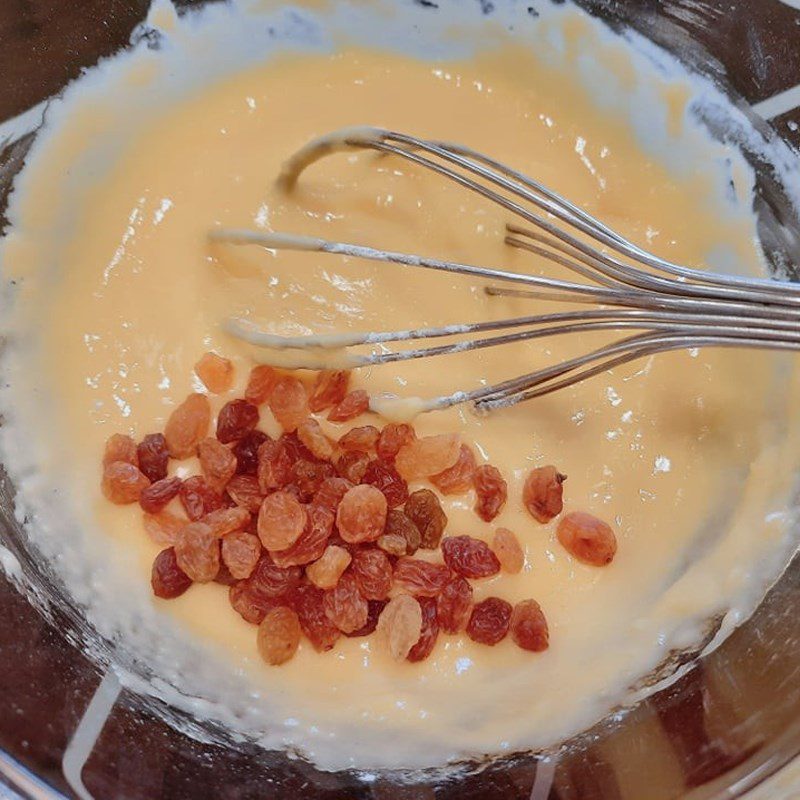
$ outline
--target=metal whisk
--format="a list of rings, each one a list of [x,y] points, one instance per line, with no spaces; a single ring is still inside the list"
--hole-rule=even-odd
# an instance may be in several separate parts
[[[484,291],[491,295],[597,305],[597,309],[540,314],[499,320],[396,331],[295,337],[271,335],[242,318],[231,318],[226,325],[232,334],[259,347],[282,351],[281,363],[286,364],[287,352],[297,355],[296,367],[330,367],[332,350],[341,366],[359,367],[449,354],[556,335],[613,330],[636,332],[598,349],[500,383],[418,402],[416,410],[432,410],[470,401],[480,411],[507,406],[561,389],[630,361],[669,350],[714,346],[787,350],[800,350],[800,285],[776,280],[749,278],[705,272],[671,263],[643,250],[547,187],[490,157],[460,145],[430,141],[392,131],[367,127],[342,129],[308,143],[287,162],[278,181],[289,190],[309,165],[332,152],[365,148],[400,157],[435,172],[497,204],[528,225],[508,224],[505,242],[572,270],[587,282],[573,282],[458,263],[291,234],[222,229],[211,232],[211,239],[234,244],[255,244],[272,249],[309,250],[462,274],[488,281]],[[453,336],[458,342],[353,355],[351,347],[433,339]]]

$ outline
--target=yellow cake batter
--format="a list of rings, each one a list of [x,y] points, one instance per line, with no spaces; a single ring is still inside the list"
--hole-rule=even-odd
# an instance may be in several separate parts
[[[145,536],[138,507],[112,507],[99,494],[99,467],[104,440],[115,431],[138,437],[162,428],[172,408],[200,386],[191,368],[210,349],[235,361],[237,382],[229,394],[212,398],[214,410],[241,393],[253,362],[250,350],[221,329],[229,314],[248,314],[278,333],[384,330],[530,314],[542,304],[485,296],[479,283],[467,278],[309,253],[274,252],[209,243],[207,233],[220,226],[294,232],[563,278],[551,265],[502,244],[507,215],[471,194],[399,160],[364,153],[332,157],[313,166],[290,195],[274,185],[284,159],[312,137],[345,125],[371,124],[464,144],[490,153],[565,195],[637,243],[670,260],[702,267],[721,246],[734,266],[759,272],[753,223],[744,210],[725,207],[716,182],[700,169],[677,175],[645,150],[626,121],[597,107],[586,89],[522,46],[510,43],[467,60],[428,62],[350,46],[327,54],[284,55],[222,80],[145,119],[98,181],[89,172],[79,205],[70,205],[68,188],[50,193],[46,178],[99,147],[115,113],[100,106],[76,109],[41,151],[15,203],[15,225],[4,252],[5,276],[19,283],[12,325],[38,334],[30,371],[20,377],[15,392],[48,399],[50,417],[40,430],[45,471],[67,468],[60,485],[90,540],[112,548],[168,630],[182,630],[206,645],[216,668],[247,687],[248,699],[227,704],[251,731],[278,730],[267,743],[290,742],[328,765],[414,766],[466,754],[523,749],[563,734],[567,719],[592,720],[678,644],[690,644],[714,612],[724,612],[783,539],[782,503],[792,461],[775,443],[788,398],[773,354],[725,351],[675,352],[630,365],[554,395],[478,418],[465,406],[422,416],[415,423],[421,435],[455,431],[485,460],[499,467],[509,482],[509,503],[492,525],[476,518],[472,496],[445,498],[450,532],[490,539],[496,525],[515,530],[526,552],[524,572],[475,582],[476,597],[536,598],[550,621],[551,649],[537,656],[505,642],[493,648],[442,635],[431,657],[421,664],[393,663],[371,639],[341,639],[332,653],[318,654],[305,642],[294,659],[281,668],[266,667],[255,650],[255,630],[230,609],[225,586],[197,585],[176,601],[160,601],[146,596],[151,561],[160,548]],[[607,338],[566,337],[356,372],[354,384],[371,392],[431,396],[496,382],[587,350]],[[614,564],[601,570],[575,562],[555,541],[555,524],[539,525],[521,508],[522,483],[530,467],[551,463],[567,474],[565,510],[587,510],[613,524],[620,546]],[[65,224],[56,269],[43,262],[38,234],[53,227],[56,218]],[[575,16],[565,22],[575,48],[589,33],[589,23]],[[261,427],[274,434],[275,423],[263,405]],[[679,135],[684,122],[676,111],[670,123]],[[183,674],[195,696],[207,690]],[[171,462],[177,475],[194,464]],[[335,436],[345,428],[325,423]]]

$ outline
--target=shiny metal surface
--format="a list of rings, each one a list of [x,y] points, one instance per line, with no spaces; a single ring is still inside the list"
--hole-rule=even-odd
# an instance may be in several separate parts
[[[13,487],[0,472],[0,555],[8,577],[0,577],[0,779],[22,797],[163,798],[311,798],[371,800],[512,798],[516,800],[657,800],[741,797],[800,753],[800,559],[795,559],[752,618],[710,654],[676,653],[664,673],[680,666],[678,679],[628,710],[610,716],[590,730],[545,752],[471,764],[457,779],[432,770],[413,786],[390,774],[321,773],[305,763],[228,739],[225,732],[206,726],[201,740],[176,732],[176,712],[117,686],[110,663],[132,664],[122,645],[98,639],[13,518]],[[719,0],[583,0],[582,5],[618,28],[631,27],[718,80],[755,113],[753,119],[767,134],[800,144],[800,115],[793,100],[800,77],[800,10],[776,0],[745,4]],[[87,0],[68,4],[55,0],[0,3],[0,120],[8,119],[45,100],[83,67],[124,45],[147,9],[145,0]],[[767,167],[760,163],[756,208],[764,251],[776,270],[800,259],[800,223]],[[31,133],[5,142],[0,132],[0,206],[31,142]],[[536,5],[550,0],[532,0],[530,15],[536,15]],[[427,13],[438,13],[434,3],[426,3]],[[771,122],[757,120],[760,109]]]
[[[534,230],[507,222],[505,244],[531,252],[588,280],[589,284],[466,264],[280,232],[216,229],[209,232],[210,240],[235,245],[258,245],[266,248],[311,251],[457,274],[483,281],[486,293],[563,303],[600,305],[603,310],[564,312],[427,328],[326,335],[279,336],[236,317],[228,320],[229,333],[267,351],[263,357],[269,364],[269,352],[279,350],[284,364],[287,351],[303,351],[303,365],[325,369],[324,356],[314,365],[313,353],[369,345],[448,338],[448,344],[393,351],[385,347],[366,355],[348,353],[354,366],[371,366],[495,347],[519,341],[595,331],[642,331],[636,334],[531,373],[469,391],[460,390],[423,401],[426,412],[468,402],[478,411],[503,408],[565,388],[628,362],[675,349],[722,347],[800,351],[800,284],[770,279],[719,274],[669,262],[639,247],[546,186],[491,157],[461,145],[425,140],[408,134],[366,127],[341,129],[316,138],[289,157],[278,180],[290,192],[308,167],[332,153],[350,149],[367,149],[403,158],[469,190],[534,226]],[[474,333],[512,329],[516,332],[481,338],[471,338]],[[492,281],[526,287],[514,290],[492,285]]]

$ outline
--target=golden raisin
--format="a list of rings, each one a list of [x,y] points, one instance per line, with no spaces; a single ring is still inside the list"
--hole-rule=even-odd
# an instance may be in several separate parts
[[[291,493],[284,491],[277,491],[265,498],[260,509],[257,526],[258,534],[265,548],[278,551],[285,550],[295,543],[303,532],[307,521],[307,510]]]
[[[389,507],[394,508],[403,504],[409,499],[408,484],[399,474],[391,462],[386,462],[380,459],[375,459],[369,462],[360,481],[378,488],[385,495]]]
[[[179,498],[189,518],[193,521],[199,520],[202,516],[223,506],[223,499],[221,495],[210,487],[203,476],[196,475],[186,479],[180,487]]]
[[[351,555],[345,548],[335,545],[329,545],[318,560],[306,567],[306,575],[313,584],[321,589],[331,589],[337,584],[340,578],[351,562]]]
[[[425,549],[436,549],[439,545],[448,520],[437,495],[429,489],[420,489],[410,495],[405,506],[405,514],[416,526],[420,534],[419,546]]]
[[[393,462],[401,448],[416,438],[415,431],[411,425],[403,423],[388,423],[381,431],[376,448],[378,457],[386,461]]]
[[[332,532],[335,516],[333,511],[328,508],[311,504],[306,506],[307,514],[307,521],[303,532],[289,548],[279,551],[271,550],[270,555],[278,566],[284,567],[305,565],[319,559],[323,554]]]
[[[369,411],[369,397],[366,391],[360,389],[351,392],[344,397],[329,413],[327,419],[332,422],[342,422],[347,421]]]
[[[335,468],[337,472],[341,477],[354,484],[359,484],[366,474],[367,468],[370,462],[369,456],[365,453],[356,451],[349,451],[341,454],[335,461]]]
[[[292,465],[291,480],[292,486],[297,489],[299,498],[305,502],[310,502],[326,480],[335,476],[335,469],[333,465],[327,462],[312,461],[300,458]]]
[[[150,481],[135,465],[128,462],[119,461],[108,464],[104,469],[101,486],[104,497],[114,504],[130,504],[138,501],[143,491],[150,485]]]
[[[384,531],[384,535],[403,539],[405,543],[405,552],[398,555],[413,555],[419,548],[421,544],[421,536],[420,531],[415,522],[410,519],[405,512],[395,509],[390,509],[387,514],[387,518]],[[381,546],[379,538],[378,543]]]
[[[388,554],[397,557],[408,554],[408,544],[406,538],[400,534],[396,533],[385,533],[377,539],[376,544],[379,548]]]
[[[387,597],[392,586],[392,565],[386,554],[381,549],[375,548],[363,547],[356,550],[353,556],[351,569],[361,595],[368,600],[382,600]]]
[[[119,461],[129,463],[138,467],[137,445],[131,437],[123,434],[115,433],[106,441],[102,465],[105,467],[112,463]]]
[[[297,431],[298,438],[316,458],[326,461],[330,461],[334,452],[334,448],[333,444],[324,433],[317,420],[310,418],[305,420],[298,426]]]
[[[258,590],[250,579],[233,582],[229,589],[229,602],[233,609],[248,623],[258,625],[263,619],[268,611],[281,605],[285,605],[289,601],[283,596],[268,596]]]
[[[458,459],[453,466],[437,474],[430,476],[430,480],[444,495],[463,494],[469,491],[472,487],[473,477],[476,467],[476,461],[472,450],[467,444],[462,444]]]
[[[549,645],[549,632],[545,616],[539,604],[535,600],[529,599],[517,603],[512,612],[510,624],[510,631],[512,638],[520,648],[534,652],[540,652],[546,650]]]
[[[407,655],[407,659],[412,662],[422,661],[429,657],[435,646],[439,633],[439,625],[437,613],[437,601],[432,598],[419,598],[418,602],[422,612],[422,623],[420,636]]]
[[[394,659],[399,660],[405,659],[420,637],[422,629],[422,610],[418,601],[409,594],[399,594],[392,598],[380,614],[376,630],[385,642],[389,652]]]
[[[258,365],[251,370],[245,393],[245,400],[255,405],[260,405],[268,401],[275,386],[280,378],[280,376],[271,366],[265,365]]]
[[[613,531],[609,525],[591,514],[583,512],[570,512],[560,522],[557,529],[557,539],[569,553],[582,562],[595,566],[603,566],[609,564],[614,558],[617,548],[617,541]]]
[[[275,418],[284,431],[289,432],[295,431],[299,425],[309,415],[308,398],[306,388],[299,379],[291,376],[285,376],[279,380],[273,389],[269,399],[269,406]]]
[[[441,593],[452,577],[449,568],[443,564],[438,564],[410,557],[403,557],[397,560],[394,570],[393,577],[395,585],[401,589],[416,596],[429,597],[434,597]]]
[[[375,426],[367,425],[368,426],[355,427],[350,430],[339,439],[339,446],[345,450],[353,450],[365,452],[371,451],[377,443],[379,435],[379,431]]]
[[[247,510],[237,506],[229,508],[223,508],[212,511],[201,518],[202,522],[210,527],[215,536],[220,537],[226,536],[232,532],[244,529],[249,523],[251,518],[250,514]]]
[[[294,593],[294,603],[303,633],[307,636],[315,650],[323,652],[331,649],[341,634],[338,629],[325,613],[324,600],[325,592],[314,585],[300,585]]]
[[[242,531],[235,531],[223,537],[221,547],[221,554],[223,562],[227,567],[233,577],[239,580],[248,578],[252,573],[259,559],[262,547],[259,538],[252,534]]]
[[[292,609],[286,606],[280,606],[269,611],[259,625],[257,636],[257,648],[264,661],[271,665],[280,665],[290,660],[295,654],[299,646],[301,635],[301,629],[298,616]]]
[[[143,489],[140,495],[139,500],[141,506],[144,511],[150,513],[156,513],[164,508],[171,500],[177,496],[182,485],[182,480],[178,477],[174,476],[156,481]]]
[[[266,598],[279,598],[290,594],[299,587],[302,577],[302,570],[296,566],[286,568],[276,565],[269,553],[262,550],[259,560],[250,577],[246,582],[251,593]]]
[[[309,402],[310,410],[316,413],[339,404],[347,394],[350,376],[348,371],[331,371],[321,371],[317,376],[310,395]]]
[[[293,462],[283,441],[274,441],[269,439],[259,446],[257,454],[258,461],[257,466],[257,477],[261,491],[265,494],[271,490],[284,487],[290,482]]]
[[[473,602],[473,589],[466,579],[456,576],[446,584],[437,598],[437,613],[439,624],[444,632],[451,634],[457,633],[464,629],[470,616]]]
[[[207,437],[198,444],[198,454],[201,468],[207,483],[215,492],[222,493],[229,480],[236,474],[236,458],[231,450],[214,437]]]
[[[523,503],[531,515],[539,522],[543,524],[548,522],[560,514],[563,509],[563,483],[566,479],[565,475],[560,474],[554,466],[549,465],[534,469],[529,473],[523,488]]]
[[[210,527],[202,522],[193,522],[188,524],[179,532],[174,546],[177,563],[180,568],[188,577],[197,582],[208,582],[213,581],[219,571],[220,563],[220,551],[219,540]]]
[[[395,459],[395,466],[400,475],[407,481],[415,480],[438,474],[452,467],[458,461],[461,451],[461,444],[457,434],[441,434],[413,440],[401,447]]]
[[[178,534],[187,523],[186,519],[178,516],[166,510],[162,510],[154,514],[146,513],[143,515],[143,519],[145,531],[154,543],[161,545],[173,546]]]
[[[337,509],[336,516],[336,522],[340,535],[344,541],[351,543],[374,541],[383,533],[387,515],[387,502],[383,493],[371,485],[358,485],[348,490],[343,497]]]
[[[492,543],[492,548],[500,563],[503,570],[508,573],[513,574],[519,573],[523,569],[525,559],[523,550],[516,535],[508,529],[502,527],[497,529],[494,535]]]
[[[225,489],[232,500],[236,505],[246,509],[253,514],[257,514],[265,496],[261,491],[258,481],[253,475],[235,475],[228,483]]]
[[[208,390],[215,394],[224,393],[231,388],[234,376],[234,368],[231,361],[212,352],[206,352],[195,365],[195,372]]]
[[[364,626],[345,635],[349,638],[370,636],[376,629],[380,615],[387,604],[389,600],[370,600],[368,603],[368,609],[367,620]]]
[[[325,591],[323,599],[323,606],[326,615],[341,632],[348,634],[361,628],[366,624],[368,616],[368,605],[367,601],[360,592],[355,577],[348,569],[341,577],[333,588]]]
[[[315,494],[312,502],[314,505],[326,507],[335,512],[344,495],[353,485],[350,481],[340,477],[332,477],[324,480]]]
[[[208,399],[205,395],[195,393],[190,395],[185,401],[173,410],[165,426],[164,435],[170,456],[177,459],[183,459],[194,455],[198,445],[208,433],[211,416],[211,411]]]
[[[500,563],[497,557],[484,541],[465,535],[447,537],[442,541],[441,546],[444,562],[453,572],[466,578],[473,579],[489,577],[496,574],[500,571]]]
[[[513,608],[507,601],[496,597],[489,597],[474,605],[466,629],[468,636],[474,641],[491,646],[497,645],[507,634],[509,629]]]
[[[492,521],[500,512],[505,504],[507,497],[507,483],[497,468],[489,464],[484,464],[476,469],[473,475],[473,483],[476,494],[475,512],[486,522]]]

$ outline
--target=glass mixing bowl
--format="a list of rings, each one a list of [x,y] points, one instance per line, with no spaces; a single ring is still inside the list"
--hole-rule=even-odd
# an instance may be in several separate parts
[[[671,798],[729,798],[741,796],[792,761],[800,748],[800,559],[795,558],[752,617],[710,654],[678,653],[664,669],[679,669],[676,681],[631,707],[608,716],[590,730],[544,751],[471,764],[456,779],[432,770],[414,785],[404,785],[395,774],[324,773],[299,760],[233,740],[221,729],[193,724],[178,712],[120,686],[109,666],[129,658],[114,642],[99,639],[13,518],[13,487],[0,468],[0,651],[0,785],[0,795],[46,798],[62,797],[147,799],[285,797],[370,799],[407,798],[512,798],[522,800],[664,800]],[[734,4],[724,0],[580,0],[583,7],[618,29],[632,28],[708,76],[726,90],[768,140],[782,138],[798,147],[800,138],[800,15],[797,0]],[[33,0],[0,4],[0,132],[0,215],[14,174],[21,167],[46,101],[85,67],[124,46],[147,12],[148,0]],[[749,153],[757,175],[756,208],[762,245],[769,264],[799,277],[800,221],[766,163]],[[800,789],[773,787],[764,797],[800,797]],[[531,17],[548,0],[525,0]],[[442,13],[432,0],[416,0],[431,14]],[[785,771],[783,786],[800,786]],[[484,13],[492,15],[492,3],[482,2]]]

